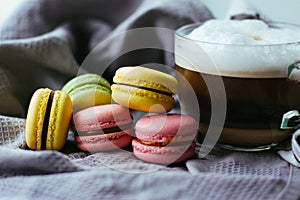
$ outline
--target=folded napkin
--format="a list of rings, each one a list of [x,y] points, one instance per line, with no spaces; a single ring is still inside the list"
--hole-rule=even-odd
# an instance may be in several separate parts
[[[286,142],[282,143],[284,144],[280,144],[275,148],[277,149],[280,156],[291,164],[297,167],[300,167],[300,128],[299,130],[300,124],[300,114],[298,110],[291,110],[283,115],[281,126],[282,129],[290,129],[294,132],[291,137],[291,139]]]
[[[292,150],[295,160],[296,161],[298,162],[294,164],[293,162],[293,164],[298,167],[300,167],[300,130],[299,130],[295,132],[292,138]]]
[[[284,149],[278,150],[278,154],[285,160],[291,164],[297,167],[300,167],[300,130],[297,130],[293,135],[291,141],[291,148],[287,149]]]
[[[250,3],[250,1],[242,0],[232,0],[231,3],[232,6],[230,6],[225,16],[226,19],[229,19],[242,17],[252,19],[259,19],[263,20],[267,22],[272,21],[259,10]]]

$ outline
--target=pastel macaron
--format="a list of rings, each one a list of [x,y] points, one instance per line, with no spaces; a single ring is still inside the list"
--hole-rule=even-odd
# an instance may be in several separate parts
[[[31,99],[28,110],[27,115],[25,133],[25,138],[26,144],[30,149],[35,150],[60,150],[63,148],[66,141],[72,114],[72,104],[70,96],[61,91],[54,91],[47,88],[42,88],[37,90],[36,90]]]
[[[108,104],[106,105],[101,105],[88,108],[80,111],[73,115],[73,129],[76,131],[75,136],[75,140],[78,148],[84,151],[95,152],[102,151],[106,151],[118,149],[126,146],[130,144],[132,140],[133,132],[134,134],[133,125],[133,118],[128,108],[120,105],[114,104]]]
[[[90,107],[98,105],[108,104],[111,103],[111,91],[110,87],[111,87],[110,83],[104,78],[101,76],[97,74],[93,74],[89,73],[90,74],[83,74],[78,76],[74,78],[69,81],[63,86],[62,91],[70,95],[73,105],[73,109],[74,113],[80,110]]]
[[[192,157],[195,153],[195,144],[194,140],[198,132],[198,124],[195,119],[187,115],[175,114],[168,114],[164,115],[157,115],[145,116],[138,120],[135,126],[135,130],[136,138],[132,140],[133,151],[134,155],[138,158],[144,161],[152,163],[169,165],[168,164],[180,162],[184,161]]]
[[[178,83],[176,79],[172,76],[166,73],[155,70],[148,68],[137,66],[132,67],[122,67],[117,70],[113,79],[114,84],[111,86],[112,92],[112,99],[116,102],[129,108],[145,112],[153,112],[160,113],[169,112],[173,107],[175,101],[173,96],[177,91]]]

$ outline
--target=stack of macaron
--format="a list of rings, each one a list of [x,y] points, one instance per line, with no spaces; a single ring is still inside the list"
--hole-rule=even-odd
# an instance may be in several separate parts
[[[35,92],[30,103],[27,117],[26,132],[26,143],[30,149],[43,150],[59,150],[63,148],[69,127],[70,121],[72,130],[75,131],[75,139],[77,147],[82,150],[92,152],[115,150],[132,144],[134,155],[138,158],[147,162],[162,164],[169,164],[183,161],[193,156],[195,151],[195,145],[194,140],[198,131],[198,123],[191,117],[181,114],[170,114],[175,102],[174,95],[176,94],[178,85],[176,78],[166,73],[144,67],[137,66],[133,67],[122,67],[117,70],[113,78],[114,84],[110,85],[110,83],[102,77],[96,74],[88,74],[80,75],[72,79],[65,84],[61,91],[53,91],[49,89],[40,89]],[[134,110],[149,113],[149,115],[142,117],[134,125],[134,120],[130,110]]]
[[[194,140],[198,131],[198,123],[191,117],[180,114],[167,114],[172,110],[175,101],[173,95],[176,94],[178,83],[175,77],[168,74],[155,70],[143,67],[135,66],[137,67],[122,67],[117,70],[113,79],[114,83],[111,87],[113,100],[119,104],[134,110],[151,113],[151,115],[140,118],[135,125],[135,131],[136,137],[132,142],[133,152],[136,157],[147,162],[162,164],[169,164],[183,161],[193,156],[195,152],[195,144]]]
[[[117,104],[112,103],[111,94],[111,86],[109,82],[101,76],[96,74],[84,74],[76,77],[67,82],[61,90],[70,95],[73,105],[73,115],[71,128],[74,130],[76,144],[78,148],[84,151],[94,152],[103,151],[108,151],[118,149],[127,146],[131,143],[133,132],[133,118],[128,108]]]

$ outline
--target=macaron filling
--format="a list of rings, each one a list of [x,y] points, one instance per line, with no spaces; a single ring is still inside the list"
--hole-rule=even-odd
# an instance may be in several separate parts
[[[165,142],[149,141],[142,140],[138,138],[136,138],[136,142],[137,141],[142,144],[149,146],[156,146],[160,147],[167,146],[175,146],[188,145],[192,142],[190,141],[183,141],[173,142],[173,138],[166,139],[166,141]]]
[[[79,135],[86,136],[90,136],[102,134],[107,134],[121,132],[125,131],[125,132],[133,128],[133,123],[129,123],[129,124],[107,128],[96,130],[84,131],[86,132],[77,131],[74,133],[78,136]]]
[[[53,91],[52,90],[49,94],[49,96],[48,100],[45,114],[44,119],[42,131],[42,132],[41,149],[44,150],[46,149],[46,145],[48,130],[50,115],[51,110],[52,106],[52,104],[55,92]]]
[[[114,142],[112,141],[118,140],[124,137],[130,137],[131,140],[131,136],[125,132],[123,131],[120,132],[108,133],[104,135],[88,135],[83,137],[76,135],[75,134],[75,138],[78,144],[79,143],[84,144],[84,142],[86,142],[91,143],[92,141],[95,142],[99,143],[100,142],[105,142],[109,141]],[[128,133],[133,132],[129,128]]]
[[[117,84],[119,85],[123,85],[136,88],[141,89],[143,89],[149,91],[158,93],[164,95],[172,97],[173,94],[168,92],[155,89],[151,88],[144,87],[135,85],[120,83]]]
[[[182,154],[186,151],[190,150],[190,149],[195,147],[195,142],[190,142],[185,144],[187,145],[179,145],[167,146],[163,146],[145,145],[139,142],[139,140],[135,138],[132,143],[134,149],[142,153],[146,153],[161,154],[169,154],[167,153],[176,154]],[[193,148],[192,150],[194,150]]]

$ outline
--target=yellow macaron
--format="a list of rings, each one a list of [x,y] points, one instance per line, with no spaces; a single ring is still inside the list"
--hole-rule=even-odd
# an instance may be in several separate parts
[[[72,104],[71,100],[69,96],[63,92],[59,91],[54,91],[47,88],[43,88],[36,90],[31,99],[28,110],[26,121],[25,136],[25,140],[27,145],[30,149],[37,150],[61,150],[64,145],[66,140],[70,122],[72,114]]]
[[[173,96],[177,91],[178,84],[177,79],[170,75],[160,71],[138,66],[132,67],[122,67],[117,70],[113,79],[114,83],[111,88],[112,90],[112,99],[116,102],[124,106],[128,107],[132,109],[139,110],[145,112],[158,112],[156,113],[166,112],[170,111],[173,107],[175,101]]]

